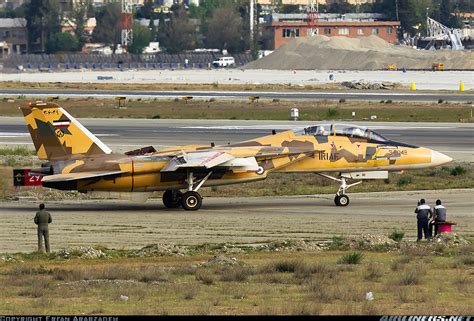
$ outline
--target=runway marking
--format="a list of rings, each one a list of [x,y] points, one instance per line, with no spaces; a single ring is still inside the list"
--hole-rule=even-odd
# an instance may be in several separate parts
[[[0,138],[7,138],[22,137],[26,137],[31,135],[28,133],[24,133],[6,132],[0,132]]]

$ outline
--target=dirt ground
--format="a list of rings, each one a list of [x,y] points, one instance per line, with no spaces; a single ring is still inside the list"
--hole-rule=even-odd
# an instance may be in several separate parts
[[[204,198],[203,208],[197,212],[186,212],[180,209],[174,210],[165,209],[160,200],[151,200],[144,204],[135,204],[125,201],[97,200],[68,201],[45,203],[53,216],[53,222],[50,227],[51,244],[54,250],[72,246],[101,245],[117,249],[127,249],[140,248],[148,244],[164,242],[184,245],[210,243],[228,243],[249,244],[277,240],[299,239],[312,240],[330,240],[333,236],[366,233],[389,235],[394,229],[402,229],[406,231],[405,238],[416,239],[416,222],[414,210],[418,199],[425,198],[431,206],[438,198],[442,199],[448,210],[448,220],[457,222],[453,229],[464,238],[472,239],[474,235],[474,202],[472,189],[371,193],[351,193],[351,204],[347,207],[336,207],[333,203],[333,195],[280,197],[236,198]],[[11,252],[30,252],[36,249],[36,232],[33,220],[38,202],[22,201],[0,202],[0,253]]]

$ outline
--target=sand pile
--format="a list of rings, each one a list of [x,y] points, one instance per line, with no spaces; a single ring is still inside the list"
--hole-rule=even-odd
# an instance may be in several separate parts
[[[377,70],[384,69],[391,64],[395,64],[398,68],[417,69],[431,69],[433,63],[444,63],[447,69],[474,69],[474,52],[464,51],[460,52],[454,51],[436,51],[418,50],[404,46],[393,45],[374,35],[367,37],[352,38],[344,37],[328,37],[319,35],[311,38],[297,38],[288,44],[281,47],[268,56],[250,63],[243,68],[248,69],[289,69],[312,70],[316,69],[323,70],[333,69],[358,70]]]

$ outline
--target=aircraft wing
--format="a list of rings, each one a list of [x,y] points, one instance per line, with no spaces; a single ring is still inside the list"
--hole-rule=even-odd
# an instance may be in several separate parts
[[[201,152],[193,152],[189,153],[183,152],[171,159],[168,163],[160,172],[171,172],[179,170],[177,169],[190,168],[204,168],[209,169],[217,166],[222,167],[226,167],[235,171],[254,171],[258,170],[258,164],[255,157],[236,157],[225,152],[221,151],[205,151]]]
[[[42,180],[43,183],[55,183],[85,179],[94,178],[103,178],[118,175],[125,173],[122,171],[98,171],[94,172],[84,172],[74,173],[60,174],[44,176]]]
[[[257,161],[269,160],[273,160],[275,165],[280,166],[300,159],[307,156],[308,151],[297,150],[291,151],[282,147],[257,147],[253,149],[245,148],[240,148],[225,147],[227,148],[210,149],[199,151],[182,151],[174,156],[160,172],[171,172],[186,168],[198,168],[209,169],[215,167],[224,167],[235,172],[242,171],[258,171],[260,166]],[[280,158],[282,161],[275,161]]]

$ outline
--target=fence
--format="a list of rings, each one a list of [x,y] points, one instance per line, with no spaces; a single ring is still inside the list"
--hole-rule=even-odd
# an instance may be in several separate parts
[[[86,69],[96,70],[109,69],[155,69],[208,68],[212,68],[212,61],[216,60],[223,55],[216,53],[189,53],[177,54],[155,53],[157,54],[139,55],[125,54],[113,55],[81,54],[43,54],[39,55],[29,54],[12,54],[0,60],[0,64],[5,69],[14,69],[23,68],[29,70],[39,69],[56,70],[63,70]],[[233,56],[236,62],[236,66],[242,66],[253,60],[251,54],[237,54]]]

